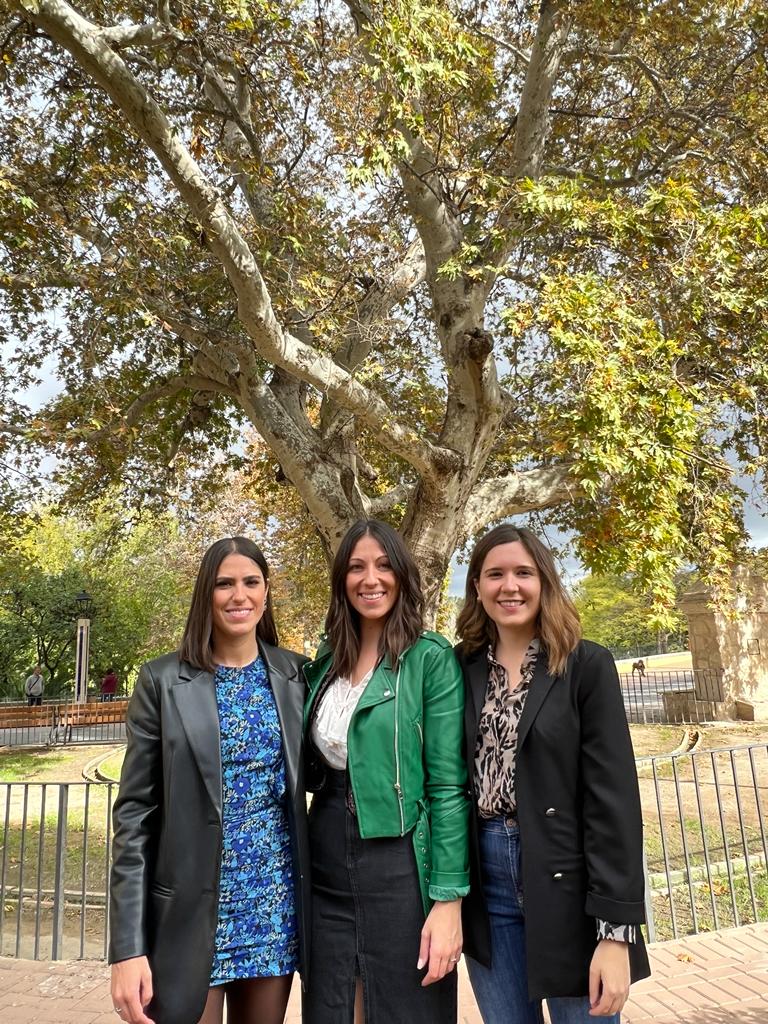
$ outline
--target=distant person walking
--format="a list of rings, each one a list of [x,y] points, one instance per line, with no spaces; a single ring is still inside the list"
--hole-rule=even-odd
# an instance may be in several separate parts
[[[113,668],[110,667],[105,675],[102,679],[100,688],[101,698],[101,702],[110,702],[114,700],[117,687],[118,680]]]
[[[44,686],[44,681],[40,664],[36,665],[32,673],[25,681],[25,693],[27,697],[29,706],[40,706],[42,703],[42,698]]]

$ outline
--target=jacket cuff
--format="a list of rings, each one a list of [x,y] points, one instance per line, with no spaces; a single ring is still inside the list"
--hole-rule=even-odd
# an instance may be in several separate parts
[[[645,920],[645,909],[643,901],[622,901],[599,895],[588,891],[585,904],[585,913],[589,916],[614,923],[629,924],[643,924]]]
[[[634,924],[621,924],[609,922],[600,919],[596,919],[597,941],[607,940],[625,942],[634,945],[637,941],[637,926]]]
[[[428,891],[431,899],[438,902],[445,901],[451,901],[465,897],[469,892],[469,886],[451,887],[447,887],[435,885],[430,885]]]

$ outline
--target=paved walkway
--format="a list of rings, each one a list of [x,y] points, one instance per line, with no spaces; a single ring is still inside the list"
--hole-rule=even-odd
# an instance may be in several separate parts
[[[633,996],[623,1015],[624,1024],[764,1024],[768,1024],[768,923],[713,933],[651,947],[654,977],[633,987]],[[0,1024],[118,1024],[108,993],[106,966],[99,962],[37,962],[0,958]],[[482,1024],[462,966],[460,977],[460,1024]],[[286,1024],[300,1024],[298,992],[294,989]]]

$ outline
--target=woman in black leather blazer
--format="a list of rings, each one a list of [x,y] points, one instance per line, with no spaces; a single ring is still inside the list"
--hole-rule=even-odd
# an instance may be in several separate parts
[[[142,666],[128,712],[128,743],[114,815],[109,959],[112,964],[112,995],[116,1013],[129,1024],[221,1024],[225,993],[230,1024],[280,1024],[283,1020],[295,964],[306,963],[307,852],[305,792],[301,754],[304,658],[276,646],[277,636],[272,614],[268,568],[262,552],[250,541],[238,536],[217,542],[206,552],[199,570],[181,649]],[[222,741],[231,738],[220,731],[222,665],[237,675],[241,667],[257,668],[263,690],[255,691],[247,713],[269,739],[274,753],[267,779],[254,774],[245,780],[265,795],[271,820],[283,825],[269,831],[288,837],[256,874],[271,884],[270,896],[280,908],[283,940],[280,955],[265,955],[264,943],[275,940],[273,921],[247,936],[243,946],[254,955],[244,963],[270,963],[245,976],[229,967],[211,986],[214,953],[221,963],[217,930],[225,920],[240,934],[220,906],[223,848],[233,802],[230,789],[223,785]],[[248,757],[256,741],[253,731],[242,744]],[[256,916],[261,908],[257,899],[249,905]],[[246,818],[248,828],[259,825],[256,818]]]
[[[479,539],[469,562],[465,603],[456,626],[463,641],[456,650],[466,681],[465,746],[474,807],[470,832],[471,889],[463,904],[464,944],[470,977],[485,1024],[541,1024],[544,997],[553,1024],[585,1024],[596,1019],[617,1023],[631,982],[650,973],[640,925],[644,919],[641,809],[631,743],[614,661],[609,651],[582,638],[578,616],[559,579],[551,553],[529,530],[503,524]]]

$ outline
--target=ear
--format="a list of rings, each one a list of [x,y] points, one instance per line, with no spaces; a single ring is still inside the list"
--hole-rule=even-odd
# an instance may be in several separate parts
[[[476,596],[479,597],[479,589],[478,580],[474,578],[473,583],[474,587]]]

